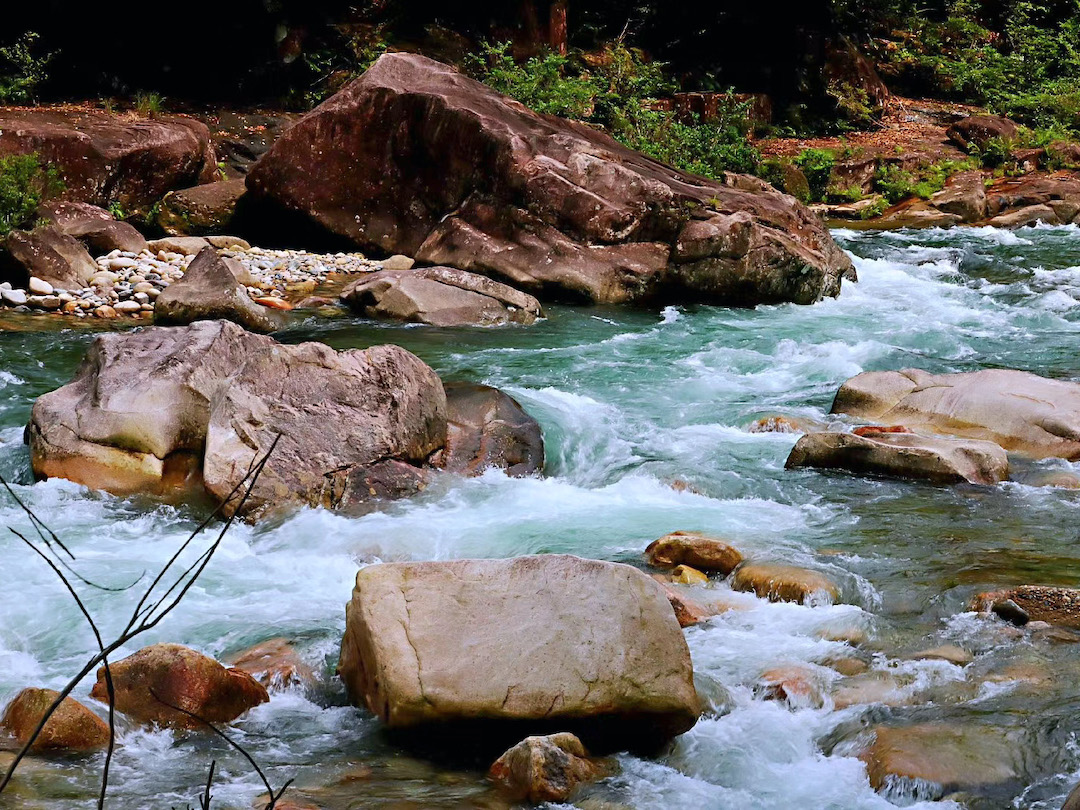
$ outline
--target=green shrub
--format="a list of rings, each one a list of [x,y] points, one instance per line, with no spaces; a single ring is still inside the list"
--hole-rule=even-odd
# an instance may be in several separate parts
[[[834,153],[828,150],[816,148],[809,148],[804,150],[794,159],[794,163],[803,171],[809,184],[812,201],[822,201],[825,197],[836,160]]]
[[[162,96],[155,92],[146,93],[142,92],[136,94],[135,104],[137,112],[141,115],[147,117],[152,117],[160,114],[163,110],[164,100]]]
[[[37,221],[37,209],[42,201],[63,191],[64,186],[53,166],[42,167],[37,154],[23,155],[0,156],[0,236],[4,236],[12,230],[32,227]]]
[[[921,167],[916,171],[907,170],[895,165],[879,166],[875,173],[874,182],[875,191],[882,194],[892,205],[911,197],[927,199],[943,189],[949,177],[956,173],[978,167],[978,162],[973,159],[962,161],[947,160]]]
[[[11,104],[29,103],[35,101],[38,86],[47,79],[46,67],[53,57],[52,53],[36,56],[34,51],[39,35],[34,32],[26,32],[10,46],[0,47],[0,103]]]
[[[671,94],[675,88],[659,63],[648,62],[640,53],[619,43],[609,46],[591,66],[578,59],[549,52],[519,63],[510,56],[508,43],[486,44],[468,63],[469,72],[476,78],[538,112],[586,121],[604,129],[624,145],[688,172],[716,179],[727,171],[750,173],[756,171],[761,155],[749,141],[748,104],[738,103],[730,92],[713,121],[681,120],[672,112],[657,108],[657,99]]]

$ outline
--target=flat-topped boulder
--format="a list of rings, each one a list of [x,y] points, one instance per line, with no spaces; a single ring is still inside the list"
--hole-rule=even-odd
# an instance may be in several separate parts
[[[239,269],[236,273],[211,245],[200,251],[187,267],[182,277],[165,288],[156,299],[154,309],[154,322],[163,325],[187,325],[200,320],[229,320],[251,331],[266,333],[280,329],[284,324],[277,311],[259,305],[251,299],[245,287],[237,277],[238,273],[247,275],[246,270],[237,263]]]
[[[542,313],[540,303],[532,296],[484,276],[448,267],[427,267],[407,270],[386,269],[364,276],[346,286],[341,293],[341,300],[353,309],[370,317],[450,327],[464,325],[489,326],[511,323],[532,324]]]
[[[79,239],[96,257],[115,250],[138,253],[147,248],[147,242],[137,229],[128,223],[116,220],[108,211],[86,203],[62,201],[45,202],[38,209],[39,216],[54,226],[60,232]]]
[[[835,583],[822,573],[809,569],[777,563],[748,561],[741,564],[732,575],[731,586],[734,590],[752,592],[759,597],[778,602],[795,602],[809,605],[832,604],[839,599],[839,589]]]
[[[65,185],[64,198],[106,207],[116,202],[128,210],[147,209],[173,189],[189,187],[212,179],[216,170],[216,160],[208,128],[194,119],[168,116],[134,119],[97,110],[41,108],[0,108],[0,155],[37,153],[41,161],[57,170]]]
[[[914,430],[994,442],[1008,451],[1035,458],[1058,457],[1075,460],[1080,457],[1080,384],[1041,377],[1027,372],[999,369],[937,375],[916,369],[906,369],[899,371],[867,372],[850,379],[840,387],[831,411],[888,425],[904,425]]]
[[[471,560],[378,564],[360,570],[348,609],[339,672],[353,701],[362,702],[391,729],[410,730],[423,735],[465,727],[476,731],[475,741],[492,746],[521,735],[571,731],[591,748],[618,749],[656,745],[693,727],[699,712],[688,648],[662,587],[631,566],[564,555],[543,555],[505,560]]]
[[[227,231],[233,219],[239,202],[247,191],[243,178],[206,183],[190,188],[171,191],[163,199],[155,222],[167,233],[172,236],[191,235],[219,234]]]
[[[938,483],[954,483],[995,484],[1007,479],[1009,470],[1008,455],[999,445],[986,441],[926,436],[910,433],[891,432],[887,431],[861,433],[823,432],[806,434],[799,439],[785,463],[788,469],[807,467],[844,470],[852,473],[927,480]]]
[[[613,303],[659,299],[744,306],[787,301],[808,304],[838,294],[842,277],[854,278],[853,266],[817,217],[794,199],[749,176],[729,175],[720,183],[687,174],[631,150],[589,126],[539,114],[440,63],[415,54],[395,53],[382,56],[368,71],[296,123],[255,163],[247,177],[250,198],[300,217],[369,251],[406,254],[423,263],[449,266],[497,278],[539,297]]]

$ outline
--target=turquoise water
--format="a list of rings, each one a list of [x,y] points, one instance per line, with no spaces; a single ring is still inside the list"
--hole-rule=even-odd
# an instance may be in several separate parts
[[[856,260],[862,282],[814,307],[778,306],[746,311],[707,307],[642,310],[552,308],[547,320],[528,328],[457,330],[377,325],[353,318],[299,322],[280,337],[289,342],[316,338],[339,348],[394,341],[417,353],[447,380],[481,381],[511,391],[543,425],[549,458],[546,478],[510,479],[494,471],[472,480],[446,479],[418,498],[356,518],[309,510],[272,525],[235,527],[198,585],[173,616],[127,651],[157,641],[178,641],[220,657],[272,636],[289,636],[325,682],[315,693],[279,692],[234,727],[277,784],[295,776],[295,794],[326,808],[501,807],[479,773],[446,771],[393,749],[368,714],[347,706],[332,675],[351,583],[358,565],[374,561],[566,552],[637,563],[647,542],[671,530],[703,530],[729,539],[750,556],[819,568],[841,584],[843,604],[821,609],[744,600],[743,607],[686,632],[709,713],[664,756],[651,760],[622,757],[620,774],[582,793],[578,806],[650,808],[882,808],[941,798],[931,785],[900,785],[876,794],[857,755],[873,726],[932,722],[993,730],[1015,778],[946,799],[968,808],[1057,808],[1080,773],[1080,649],[979,619],[964,610],[974,592],[1024,582],[1078,584],[1080,493],[1013,483],[991,488],[934,486],[782,469],[795,435],[748,432],[755,420],[773,414],[825,422],[836,386],[859,371],[914,366],[940,372],[1003,366],[1080,380],[1080,231],[1040,227],[1011,233],[992,229],[835,234]],[[61,480],[32,485],[21,433],[34,398],[68,380],[92,336],[88,331],[36,331],[52,318],[26,318],[0,334],[0,470],[74,550],[82,574],[105,583],[125,583],[166,560],[201,516],[197,511],[94,493]],[[30,684],[57,687],[94,650],[92,636],[53,576],[15,537],[0,538],[0,702]],[[110,807],[193,807],[211,759],[219,760],[214,807],[250,808],[261,784],[222,742],[197,735],[123,728]],[[850,654],[863,658],[889,685],[865,703],[793,710],[762,698],[755,687],[763,671],[785,663],[806,666],[824,682],[839,677],[820,664]],[[32,764],[6,807],[89,807],[100,760]],[[86,600],[107,633],[118,631],[138,595],[90,592]],[[905,656],[944,643],[960,644],[976,656],[967,668]],[[1079,468],[1053,460],[1021,469],[1027,476]],[[3,502],[0,523],[25,528],[21,512]]]

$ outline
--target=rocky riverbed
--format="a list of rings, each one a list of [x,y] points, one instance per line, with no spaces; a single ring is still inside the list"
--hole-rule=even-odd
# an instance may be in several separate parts
[[[9,282],[0,283],[0,299],[7,308],[22,312],[49,313],[85,318],[152,318],[154,302],[163,289],[183,277],[186,268],[194,258],[190,245],[184,247],[187,252],[177,252],[175,240],[165,239],[138,253],[118,249],[94,259],[99,270],[90,277],[87,287],[69,290],[55,287],[44,280],[32,278],[25,289],[16,288]],[[221,255],[238,261],[248,272],[250,278],[244,279],[247,290],[255,301],[271,308],[287,309],[329,281],[383,269],[383,263],[370,260],[358,253],[319,254],[296,250],[276,250],[249,246],[241,240],[225,239]]]

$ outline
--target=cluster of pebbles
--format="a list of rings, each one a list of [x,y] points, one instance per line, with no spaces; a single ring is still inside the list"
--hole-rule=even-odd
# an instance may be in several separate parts
[[[169,284],[181,278],[195,255],[157,247],[152,242],[150,249],[137,253],[115,250],[96,259],[99,270],[90,279],[87,287],[78,289],[60,289],[38,278],[31,278],[27,289],[17,289],[7,282],[0,284],[0,303],[10,310],[35,313],[54,313],[83,317],[113,318],[117,317],[152,318],[155,300]],[[292,308],[288,301],[309,295],[331,276],[371,272],[382,269],[383,264],[355,253],[317,254],[302,251],[264,249],[237,244],[219,251],[222,256],[237,260],[247,269],[249,276],[245,281],[249,294],[261,304],[281,309]]]

